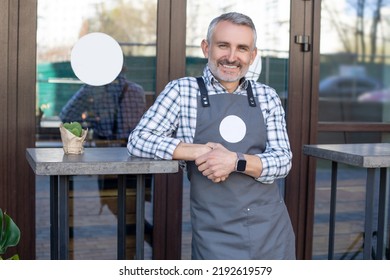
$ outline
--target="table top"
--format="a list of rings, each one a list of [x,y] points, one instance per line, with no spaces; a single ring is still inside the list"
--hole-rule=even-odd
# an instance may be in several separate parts
[[[85,148],[84,153],[79,155],[69,154],[65,154],[62,148],[26,148],[26,156],[27,160],[36,175],[83,175],[138,174],[176,173],[179,169],[179,162],[176,160],[159,160],[134,157],[129,155],[126,147],[102,147],[100,148]]]
[[[303,145],[303,153],[306,155],[342,163],[365,168],[373,168],[390,167],[390,143],[372,143],[368,144],[332,144],[310,145]]]

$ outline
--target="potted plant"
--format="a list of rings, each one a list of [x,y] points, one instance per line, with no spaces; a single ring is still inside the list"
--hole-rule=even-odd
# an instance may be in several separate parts
[[[4,211],[4,214],[1,208],[0,209],[0,260],[3,260],[2,255],[4,255],[8,247],[12,247],[17,245],[19,243],[21,232],[20,234],[20,230],[18,227],[9,215],[7,215]],[[9,260],[18,260],[19,258],[18,254],[16,254],[9,258],[7,259]]]
[[[79,122],[72,122],[68,123],[61,123],[60,126],[61,140],[62,138],[63,148],[65,154],[82,154],[84,150],[83,145],[84,142],[87,135],[87,130],[88,129],[84,130]]]

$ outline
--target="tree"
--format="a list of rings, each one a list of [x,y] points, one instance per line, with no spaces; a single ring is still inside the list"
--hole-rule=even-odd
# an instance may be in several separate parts
[[[154,49],[148,51],[148,46],[155,46],[156,38],[156,30],[157,6],[153,3],[149,1],[131,1],[117,0],[115,4],[109,7],[103,2],[96,6],[96,12],[95,16],[88,19],[84,22],[80,30],[80,37],[88,33],[95,32],[102,32],[111,36],[121,44],[124,46],[132,46],[132,48],[124,48],[125,55],[134,55],[154,52]]]
[[[323,1],[323,16],[329,19],[331,25],[335,28],[344,49],[344,52],[358,54],[361,62],[365,62],[369,56],[369,62],[373,62],[376,60],[379,47],[384,51],[386,41],[385,34],[378,31],[382,26],[382,30],[389,27],[389,25],[381,16],[384,8],[390,4],[390,0],[347,0],[348,8],[343,11],[338,10],[338,5],[330,6],[327,1]],[[356,14],[355,21],[351,20],[351,15]]]
[[[383,1],[381,0],[376,0],[376,5],[373,11],[373,18],[371,30],[370,35],[371,47],[371,51],[370,62],[374,62],[377,52],[377,42],[378,26],[381,20],[381,9],[383,6]]]
[[[362,61],[365,61],[366,53],[365,35],[365,31],[364,26],[365,26],[364,21],[365,17],[364,16],[366,1],[364,0],[357,0],[356,11],[357,18],[356,25],[356,33],[355,31],[356,37],[356,52],[358,53],[359,48],[359,44],[360,42],[361,56]]]

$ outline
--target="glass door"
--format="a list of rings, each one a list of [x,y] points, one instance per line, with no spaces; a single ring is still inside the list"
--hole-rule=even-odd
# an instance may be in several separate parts
[[[206,1],[208,0],[187,0],[186,55],[186,75],[197,76],[201,75],[205,66],[207,61],[204,57],[200,47],[201,42],[206,36],[208,25],[212,19],[226,12],[239,12],[248,15],[253,21],[257,30],[257,46],[260,56],[250,69],[250,77],[262,83],[267,84],[274,88],[280,96],[285,107],[286,104],[288,79],[290,11],[289,1],[281,0],[268,0],[264,1],[248,0],[244,1],[224,0]],[[189,183],[184,175],[183,207],[183,223],[182,258],[187,259],[191,257],[190,253],[191,243],[191,226],[189,218]],[[280,181],[280,187],[283,192],[284,181]]]
[[[323,0],[321,8],[321,19],[320,72],[318,114],[318,144],[370,143],[389,142],[390,66],[390,57],[389,53],[390,45],[390,3],[386,1],[375,1],[361,0],[347,1]],[[362,253],[365,210],[365,182],[366,174],[365,170],[340,165],[338,183],[336,209],[335,249],[334,253],[335,259],[362,259]],[[327,259],[330,188],[330,175],[331,167],[329,162],[318,160],[317,167],[315,197],[315,204],[313,250],[313,259]]]
[[[123,146],[132,127],[138,120],[127,123],[123,112],[121,122],[115,118],[115,106],[107,106],[115,95],[118,106],[127,100],[128,93],[135,94],[142,92],[142,99],[138,98],[136,103],[126,104],[133,111],[138,111],[138,118],[154,100],[155,90],[157,19],[157,0],[112,0],[108,1],[96,0],[38,0],[36,108],[36,147],[62,147],[59,130],[60,122],[79,121],[89,132],[85,146],[90,147]],[[73,178],[70,188],[70,230],[71,246],[70,259],[116,259],[117,212],[116,199],[116,177],[78,176]],[[70,56],[73,47],[83,36],[95,32],[105,33],[118,42],[124,55],[124,66],[119,77],[107,86],[89,87],[77,78],[72,70]],[[37,259],[50,259],[48,242],[49,238],[49,178],[38,176],[36,180],[36,237]],[[127,256],[132,260],[135,250],[135,185],[134,178],[129,178],[127,192],[128,251]],[[146,212],[151,223],[151,190],[152,178],[147,178]],[[147,226],[146,230],[145,257],[151,259],[150,236]],[[122,136],[120,136],[118,127],[122,127]]]

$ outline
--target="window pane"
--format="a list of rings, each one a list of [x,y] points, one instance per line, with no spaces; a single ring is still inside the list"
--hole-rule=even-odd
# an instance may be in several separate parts
[[[389,122],[388,110],[390,99],[390,72],[389,67],[390,57],[388,53],[390,35],[389,31],[390,23],[386,18],[388,18],[390,5],[389,1],[341,1],[328,0],[322,1],[321,26],[321,55],[319,97],[319,121],[356,122]]]
[[[390,58],[389,54],[390,24],[389,18],[390,6],[389,1],[349,1],[323,0],[321,9],[321,44],[319,98],[319,121],[340,123],[357,122],[373,122],[388,123],[390,119],[389,111],[390,99],[390,70],[389,66]],[[335,259],[363,259],[363,238],[365,214],[366,170],[340,164],[338,171],[334,255]],[[313,254],[313,259],[326,259],[328,254],[330,198],[331,170],[331,163],[320,160],[317,164],[315,203]],[[389,142],[389,133],[379,132],[366,132],[362,129],[358,132],[351,132],[341,131],[337,132],[323,131],[318,134],[318,144],[367,143]],[[372,221],[375,230],[377,221]],[[377,208],[377,196],[374,203]],[[387,238],[385,246],[389,247]]]
[[[149,104],[153,101],[155,87],[156,19],[157,0],[143,1],[103,1],[99,0],[79,1],[58,1],[39,0],[38,5],[38,21],[37,42],[38,46],[37,63],[38,78],[37,83],[37,111],[38,121],[37,140],[59,140],[58,127],[60,120],[60,112],[73,95],[84,85],[76,76],[71,69],[70,56],[72,48],[79,38],[89,33],[96,32],[103,32],[115,39],[120,45],[124,54],[124,74],[127,79],[143,87]],[[90,115],[94,117],[94,122],[102,121],[103,117],[91,111]],[[92,126],[91,122],[85,121],[84,127]],[[99,133],[94,125],[95,133]],[[46,143],[37,143],[41,146]],[[110,122],[110,130],[112,127],[112,122]]]
[[[257,34],[257,44],[258,52],[261,56],[261,73],[255,73],[260,76],[255,80],[269,85],[275,89],[285,103],[287,95],[287,90],[289,38],[290,10],[289,1],[279,0],[269,0],[265,1],[251,0],[242,1],[228,0],[216,0],[212,1],[202,0],[187,0],[186,59],[186,75],[193,76],[197,76],[202,75],[203,70],[207,62],[203,55],[200,45],[202,40],[206,38],[207,30],[208,26],[212,19],[226,12],[239,12],[250,16],[256,26]],[[186,176],[184,176],[184,185],[183,200],[184,198],[183,222],[182,259],[191,259],[191,229],[188,200],[189,202],[189,184]],[[282,189],[285,181],[281,180],[280,183]]]
[[[238,1],[231,0],[203,1],[187,0],[187,35],[186,39],[187,49],[186,53],[187,59],[187,66],[186,70],[188,75],[200,75],[206,62],[200,47],[200,43],[206,36],[208,25],[212,19],[225,12],[240,12],[251,17],[257,29],[257,44],[258,52],[261,56],[262,68],[258,81],[269,85],[274,88],[281,97],[285,100],[287,89],[287,79],[289,40],[289,32],[290,16],[289,1],[271,0],[265,1],[249,0],[245,1],[245,5]]]
[[[124,55],[124,75],[126,79],[141,86],[146,96],[138,103],[126,103],[126,107],[143,112],[145,107],[136,107],[146,99],[146,107],[153,103],[155,90],[156,48],[156,34],[157,0],[38,0],[37,61],[37,89],[36,104],[37,118],[36,147],[62,147],[58,125],[63,121],[60,117],[61,111],[77,92],[81,93],[85,86],[74,74],[70,64],[70,56],[72,48],[81,37],[92,32],[103,32],[115,39],[120,45]],[[70,250],[69,255],[71,259],[117,259],[117,211],[116,201],[117,189],[115,176],[76,176],[71,180],[70,193]],[[88,87],[89,96],[78,103],[80,108],[89,108],[78,111],[76,115],[83,119],[72,117],[69,121],[79,121],[94,134],[89,133],[85,146],[111,146],[124,145],[129,132],[130,126],[125,126],[127,117],[132,111],[110,110],[117,108],[127,99],[127,93],[131,89],[131,85],[118,87],[119,80],[112,82],[112,88],[121,89],[116,91],[118,106],[106,106],[112,99],[108,87]],[[37,176],[36,183],[37,259],[50,259],[49,240],[50,236],[49,201],[49,177]],[[135,187],[134,177],[129,176],[127,188],[128,258],[133,260],[135,252]],[[107,137],[98,132],[102,125],[101,121],[106,114],[110,118],[109,129],[115,137]],[[147,177],[146,216],[151,218],[151,178]],[[145,258],[151,258],[150,235],[146,229]],[[121,134],[114,129],[122,126],[122,137],[116,136]],[[108,102],[97,102],[104,99]],[[117,120],[114,116],[120,116]]]

